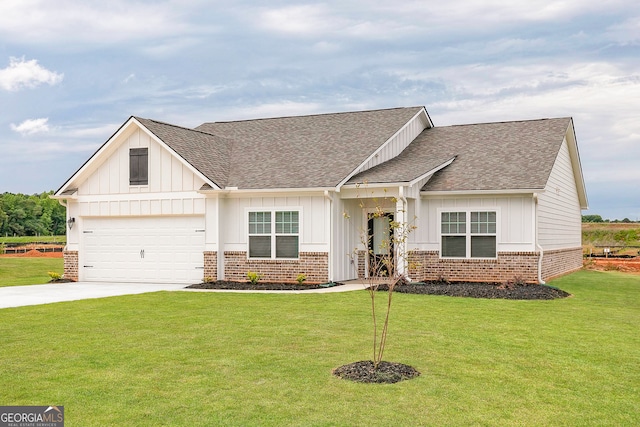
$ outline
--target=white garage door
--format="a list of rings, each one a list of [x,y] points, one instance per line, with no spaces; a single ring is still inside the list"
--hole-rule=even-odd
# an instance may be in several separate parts
[[[107,218],[88,218],[84,220],[79,264],[80,270],[80,280],[93,281],[112,281],[154,283],[196,283],[202,281],[204,269],[203,251],[205,243],[204,216],[180,216],[175,217]]]

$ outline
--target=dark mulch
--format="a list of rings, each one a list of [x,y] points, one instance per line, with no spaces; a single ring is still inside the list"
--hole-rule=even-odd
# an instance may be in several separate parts
[[[395,286],[394,292],[416,294],[441,295],[447,296],[479,298],[498,299],[527,300],[547,300],[570,297],[570,294],[560,289],[545,285],[531,284],[511,284],[481,283],[447,282],[435,281],[433,282],[403,283]],[[378,290],[383,291],[389,290],[385,285],[380,285]]]
[[[437,295],[478,298],[523,300],[547,300],[570,297],[569,293],[550,286],[533,284],[514,284],[450,282],[433,281],[431,282],[405,283],[394,286],[394,291],[401,293]],[[270,282],[259,282],[255,285],[249,282],[217,281],[191,285],[186,288],[195,289],[257,290],[289,290],[294,291],[316,289],[331,286],[338,286],[342,283],[320,284],[305,284]],[[378,291],[384,291],[388,289],[385,285],[380,285]]]
[[[320,289],[318,288],[337,286],[341,283],[319,284],[306,284],[290,283],[268,282],[260,282],[253,284],[250,282],[244,282],[224,281],[220,281],[201,283],[188,286],[186,288],[195,289],[215,289],[238,290],[301,290]]]
[[[393,383],[414,378],[421,374],[411,366],[399,363],[381,361],[377,369],[374,369],[374,365],[372,361],[359,361],[335,368],[332,372],[335,376],[352,381],[366,383]]]

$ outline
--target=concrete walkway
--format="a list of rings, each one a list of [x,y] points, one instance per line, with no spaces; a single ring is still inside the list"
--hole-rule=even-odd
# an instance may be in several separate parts
[[[346,284],[329,288],[314,289],[299,291],[250,291],[185,289],[186,284],[155,284],[137,283],[81,282],[22,286],[0,287],[0,309],[6,308],[45,304],[59,302],[137,294],[161,291],[212,292],[272,293],[292,293],[296,294],[307,293],[327,293],[353,291],[366,289],[361,282],[350,281]]]

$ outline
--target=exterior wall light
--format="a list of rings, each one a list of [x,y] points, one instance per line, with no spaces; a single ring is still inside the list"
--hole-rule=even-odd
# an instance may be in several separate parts
[[[67,224],[70,230],[71,228],[72,230],[74,223],[75,225],[75,217],[72,217],[67,220]]]

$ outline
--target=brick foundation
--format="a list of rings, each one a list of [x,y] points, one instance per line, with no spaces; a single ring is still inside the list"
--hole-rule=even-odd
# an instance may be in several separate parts
[[[79,266],[78,257],[78,251],[63,251],[64,265],[64,278],[68,280],[78,281],[78,264]]]
[[[218,277],[217,266],[217,251],[206,251],[202,254],[204,254],[204,269],[203,278],[210,278],[216,281]]]
[[[452,281],[497,282],[504,282],[518,277],[523,279],[527,282],[538,283],[537,273],[538,257],[538,252],[499,252],[497,259],[486,260],[482,259],[440,259],[438,251],[414,251],[409,256],[409,274],[412,280],[435,280],[442,278]]]
[[[581,268],[583,259],[582,248],[580,247],[568,249],[545,251],[543,255],[542,268],[542,276],[545,281],[558,276],[572,272]]]
[[[225,268],[224,273],[226,280],[241,281],[247,281],[247,271],[257,272],[263,275],[261,280],[268,281],[295,282],[298,275],[302,273],[306,275],[307,279],[305,283],[324,283],[328,281],[328,253],[300,252],[298,260],[251,260],[247,258],[247,253],[243,251],[230,251],[224,253]]]

